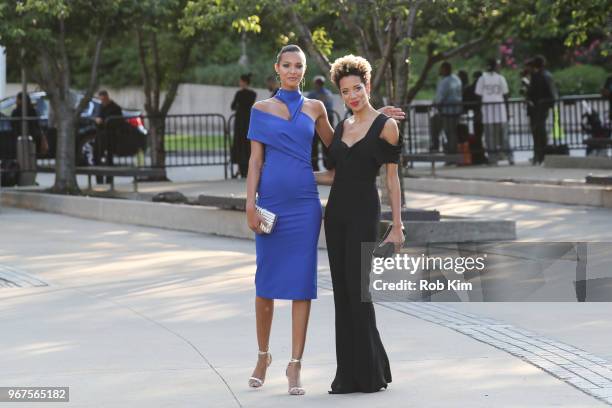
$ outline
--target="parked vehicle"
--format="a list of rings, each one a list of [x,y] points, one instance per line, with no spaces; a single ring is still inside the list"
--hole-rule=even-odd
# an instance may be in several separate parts
[[[121,126],[117,136],[119,140],[114,141],[115,151],[112,153],[116,156],[133,156],[140,150],[146,149],[148,131],[144,125],[140,111],[123,109],[123,114],[125,126]],[[94,120],[101,105],[97,98],[92,98],[88,105],[82,112],[77,129],[76,151],[77,165],[85,165],[92,164],[92,152],[98,130]],[[19,128],[20,124],[15,127],[10,115],[16,106],[16,96],[11,96],[0,100],[0,159],[14,159],[16,155],[16,140],[18,133],[14,130]],[[44,155],[38,153],[37,158],[55,158],[57,142],[57,130],[53,124],[53,112],[51,112],[49,100],[45,92],[32,92],[28,94],[38,114],[38,118],[28,120],[38,120],[42,132],[46,135],[49,146],[48,154]],[[83,95],[77,92],[76,97],[77,104],[82,99]]]

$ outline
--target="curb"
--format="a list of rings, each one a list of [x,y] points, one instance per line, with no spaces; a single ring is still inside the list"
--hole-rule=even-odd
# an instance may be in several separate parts
[[[522,200],[530,200],[561,204],[579,205],[608,208],[612,208],[612,188],[603,188],[599,186],[589,186],[557,185],[533,183],[520,183],[505,181],[491,181],[443,178],[420,177],[405,179],[405,185],[408,190],[416,191],[494,197]]]
[[[243,212],[194,205],[159,203],[143,201],[82,196],[66,196],[44,193],[4,190],[0,198],[0,202],[5,206],[60,214],[94,220],[216,235],[237,238],[254,239],[254,233],[247,227]],[[422,243],[492,241],[507,241],[516,239],[515,221],[459,218],[437,221],[409,221],[405,223],[408,234],[408,241]],[[319,248],[326,248],[324,230],[322,227],[319,239]]]

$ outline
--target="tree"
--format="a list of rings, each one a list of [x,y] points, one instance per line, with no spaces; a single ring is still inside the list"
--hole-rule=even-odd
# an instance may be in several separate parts
[[[487,1],[471,0],[449,0],[435,1],[413,0],[402,2],[383,0],[364,2],[337,0],[323,2],[316,8],[318,13],[334,13],[342,23],[343,28],[354,34],[354,49],[376,66],[372,82],[372,93],[380,97],[384,95],[388,104],[407,105],[422,87],[432,67],[440,61],[458,56],[468,56],[481,48],[493,39],[500,36],[509,15],[500,12],[496,7],[486,7]],[[306,11],[310,2],[291,0],[285,3],[287,12],[296,27],[303,43],[324,71],[329,71],[329,62],[324,50],[319,49],[310,31],[306,17],[314,18],[311,12]],[[416,46],[426,51],[427,59],[415,83],[410,87],[411,66],[410,61]],[[458,34],[459,29],[464,35]]]
[[[408,105],[422,87],[431,69],[437,62],[459,55],[467,55],[474,52],[490,38],[500,26],[502,18],[493,10],[475,7],[475,0],[467,8],[467,0],[452,0],[433,2],[414,0],[402,2],[386,0],[378,0],[367,2],[337,0],[318,2],[315,13],[333,13],[338,17],[345,29],[353,34],[355,49],[375,66],[371,86],[371,91],[375,101],[400,106]],[[324,72],[328,73],[330,64],[327,58],[331,50],[318,47],[304,16],[312,17],[311,2],[291,0],[285,2],[285,8],[307,49]],[[411,69],[410,59],[414,47],[426,43],[427,59],[415,84],[409,88]],[[457,41],[454,28],[458,26],[470,26],[469,35],[462,41]],[[464,6],[465,14],[459,14],[458,2]],[[403,192],[403,178],[400,166],[400,179]],[[383,190],[383,202],[387,201],[384,187]]]
[[[548,60],[559,65],[573,64],[573,58],[567,58],[571,51],[575,51],[584,46],[595,43],[602,43],[599,48],[601,61],[610,65],[612,48],[612,2],[605,0],[596,0],[584,2],[578,0],[534,1],[527,1],[521,0],[511,5],[517,9],[517,13],[511,24],[508,34],[529,48],[534,48],[548,58]]]
[[[87,106],[97,84],[98,69],[102,47],[107,37],[120,23],[127,10],[122,0],[95,2],[83,0],[28,0],[17,2],[7,0],[0,2],[0,16],[3,22],[0,26],[0,42],[18,56],[17,50],[25,50],[25,55],[21,63],[28,67],[29,74],[41,87],[47,93],[57,126],[58,138],[56,156],[56,176],[52,192],[76,195],[79,191],[75,175],[76,129],[81,111]],[[91,56],[88,83],[83,97],[77,104],[77,97],[72,88],[73,84],[72,70],[76,58],[72,51],[74,47],[88,50]]]
[[[165,169],[165,120],[176,97],[179,85],[183,80],[189,66],[192,50],[197,41],[202,41],[212,30],[223,31],[230,27],[241,32],[260,30],[258,16],[247,14],[257,8],[240,1],[202,0],[168,0],[160,2],[159,0],[145,0],[139,2],[139,12],[135,30],[138,41],[138,51],[145,101],[145,110],[149,119],[152,154],[152,166]],[[162,90],[166,91],[162,99]],[[167,180],[165,175],[160,179]]]
[[[566,44],[575,44],[586,39],[588,32],[606,25],[606,18],[612,13],[610,1],[598,0],[586,6],[578,0],[511,0],[409,0],[401,2],[390,0],[355,1],[347,0],[320,0],[316,1],[286,0],[282,4],[308,51],[324,72],[329,73],[331,49],[318,46],[316,37],[311,31],[312,21],[318,21],[324,15],[334,14],[343,25],[339,29],[348,31],[354,40],[353,49],[370,61],[375,68],[371,86],[374,100],[402,106],[408,105],[423,86],[433,67],[439,62],[460,56],[466,58],[488,46],[496,45],[504,38],[520,29],[523,35],[541,35],[545,33],[566,34]],[[426,59],[415,81],[411,80],[411,60],[415,49],[425,54]],[[608,22],[608,32],[606,37],[610,39]]]

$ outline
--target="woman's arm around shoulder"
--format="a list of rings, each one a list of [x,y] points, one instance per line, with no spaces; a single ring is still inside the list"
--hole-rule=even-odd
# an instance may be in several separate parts
[[[326,185],[331,186],[333,183],[335,175],[335,169],[329,169],[331,170],[320,171],[314,172],[316,183],[319,185]]]
[[[332,127],[329,121],[327,111],[322,101],[314,99],[307,99],[308,102],[315,116],[315,129],[321,140],[326,147],[329,147],[333,138],[334,129]]]

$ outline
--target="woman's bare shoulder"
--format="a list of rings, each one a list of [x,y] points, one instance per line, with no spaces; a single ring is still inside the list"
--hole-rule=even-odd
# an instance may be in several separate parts
[[[384,140],[393,145],[397,144],[399,140],[399,129],[396,121],[391,118],[387,118],[386,122],[380,135],[380,138]]]
[[[278,105],[278,103],[275,98],[271,97],[273,98],[268,98],[263,100],[257,101],[253,106],[254,109],[257,109],[265,112],[269,112],[275,109],[273,108]]]
[[[313,119],[316,122],[327,118],[327,113],[324,105],[322,101],[315,99],[305,99],[304,104],[304,109]]]
[[[307,106],[314,111],[318,113],[320,113],[325,111],[325,107],[322,101],[315,99],[305,98],[304,102],[305,106]]]

